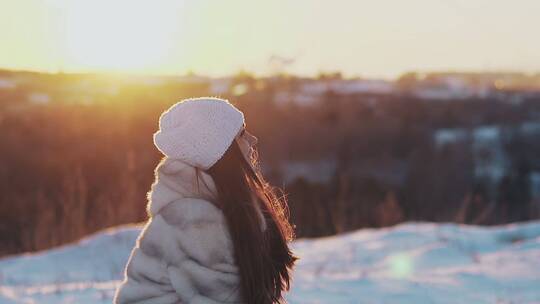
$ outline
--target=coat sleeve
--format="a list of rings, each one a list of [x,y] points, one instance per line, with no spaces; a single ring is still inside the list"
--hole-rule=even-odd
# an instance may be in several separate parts
[[[124,279],[116,291],[114,298],[113,303],[118,304],[158,303],[160,304],[179,303],[179,299],[172,286],[167,273],[167,263],[152,244],[159,241],[159,239],[154,239],[158,231],[163,230],[164,227],[160,227],[160,223],[156,219],[152,218],[145,226],[138,238],[129,258],[124,273]]]
[[[170,204],[164,208],[147,223],[132,252],[125,271],[125,279],[117,290],[114,303],[120,304],[139,303],[236,303],[239,297],[239,280],[238,271],[233,261],[232,244],[226,228],[225,221],[221,213],[211,203],[198,199],[184,199]]]

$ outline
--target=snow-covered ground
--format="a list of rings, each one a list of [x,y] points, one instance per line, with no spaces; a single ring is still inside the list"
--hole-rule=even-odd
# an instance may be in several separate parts
[[[540,303],[540,221],[489,228],[449,224],[409,223],[386,229],[367,229],[333,237],[296,241],[292,248],[301,258],[295,272],[292,290],[286,297],[292,303]],[[135,226],[107,230],[84,239],[77,243],[34,254],[21,255],[0,260],[0,303],[110,303],[112,296],[122,274],[122,270],[140,228]]]

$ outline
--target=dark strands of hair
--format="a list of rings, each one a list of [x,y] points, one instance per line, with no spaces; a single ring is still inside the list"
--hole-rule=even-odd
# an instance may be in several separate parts
[[[288,220],[288,211],[285,199],[277,196],[276,189],[270,186],[263,178],[257,163],[256,152],[251,160],[253,167],[244,156],[238,144],[235,139],[228,149],[220,160],[206,171],[214,181],[218,194],[218,204],[225,216],[234,247],[234,257],[239,270],[240,278],[240,292],[245,303],[258,304],[285,303],[282,292],[290,289],[291,272],[297,258],[292,253],[288,246],[288,242],[294,239],[294,232]],[[256,205],[257,203],[265,219],[266,225],[266,230],[262,230],[262,224]]]

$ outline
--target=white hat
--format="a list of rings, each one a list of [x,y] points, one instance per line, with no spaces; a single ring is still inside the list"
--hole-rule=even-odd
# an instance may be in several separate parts
[[[182,100],[172,106],[160,116],[159,129],[154,135],[154,145],[167,157],[184,161],[193,166],[206,170],[218,161],[229,147],[244,124],[244,114],[226,100],[212,97],[202,97]]]

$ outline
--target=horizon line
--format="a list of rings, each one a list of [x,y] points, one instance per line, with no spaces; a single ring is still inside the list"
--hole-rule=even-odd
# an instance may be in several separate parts
[[[243,74],[250,75],[256,78],[269,78],[279,76],[290,76],[300,78],[316,78],[322,75],[335,75],[340,74],[342,79],[365,79],[395,81],[404,76],[410,74],[426,75],[433,74],[446,74],[481,75],[497,74],[506,75],[513,74],[531,77],[540,76],[540,70],[534,71],[529,71],[513,69],[424,69],[405,71],[394,77],[386,76],[375,76],[355,74],[347,76],[343,71],[337,70],[320,70],[318,74],[304,73],[296,73],[284,71],[275,73],[259,73],[242,68],[227,74],[206,74],[198,73],[192,70],[176,73],[144,71],[114,70],[103,69],[72,71],[74,70],[61,70],[16,68],[4,67],[0,66],[0,72],[25,73],[57,75],[87,75],[114,76],[157,77],[177,77],[196,76],[216,79],[219,78],[228,78]]]

